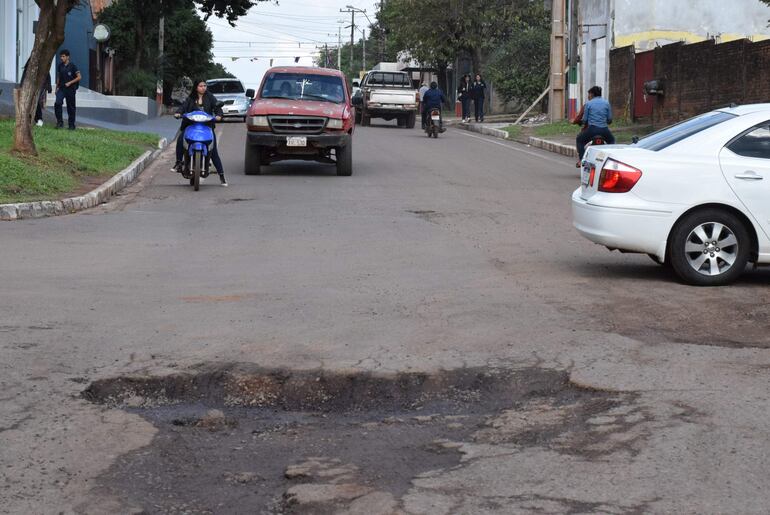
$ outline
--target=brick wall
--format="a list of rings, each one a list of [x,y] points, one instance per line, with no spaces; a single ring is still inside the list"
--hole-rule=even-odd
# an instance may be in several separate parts
[[[618,120],[630,120],[632,116],[633,97],[632,92],[633,88],[634,66],[634,46],[621,47],[610,51],[610,70],[622,70],[611,78],[608,100],[612,107],[614,118]]]
[[[688,45],[676,43],[654,49],[654,78],[664,80],[664,94],[654,98],[652,122],[655,127],[662,127],[704,112],[735,103],[740,104],[770,102],[770,41],[754,43],[746,39],[720,44],[709,41]],[[610,100],[617,117],[627,109],[629,101],[623,97],[630,94],[630,103],[633,107],[633,97],[643,92],[633,90],[635,62],[629,46],[610,52]]]

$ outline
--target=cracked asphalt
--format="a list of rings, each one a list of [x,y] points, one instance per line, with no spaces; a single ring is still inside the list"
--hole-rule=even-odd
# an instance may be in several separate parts
[[[569,198],[579,179],[570,160],[515,144],[452,129],[433,141],[418,132],[381,124],[357,129],[353,177],[336,177],[333,167],[308,163],[275,164],[262,176],[243,176],[241,171],[244,136],[240,123],[223,125],[220,143],[230,188],[221,188],[211,179],[196,193],[169,171],[172,159],[168,151],[123,195],[106,206],[77,215],[0,224],[0,513],[365,513],[444,514],[519,513],[766,513],[770,503],[768,445],[770,356],[768,330],[769,270],[753,270],[731,287],[703,289],[684,286],[645,256],[613,254],[580,238],[571,226]],[[437,378],[446,371],[475,368],[559,376],[559,389],[512,398],[474,416],[444,408],[426,414],[379,408],[354,415],[336,412],[263,410],[228,402],[149,406],[140,398],[119,406],[89,402],[81,393],[96,381],[136,376],[158,378],[228,368],[235,364],[274,370],[393,376],[410,372]]]

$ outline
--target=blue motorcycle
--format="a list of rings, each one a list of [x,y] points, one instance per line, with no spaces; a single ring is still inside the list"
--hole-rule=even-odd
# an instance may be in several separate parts
[[[208,124],[215,120],[215,116],[209,114],[203,111],[194,111],[182,115],[192,123],[185,130],[183,135],[185,146],[185,150],[182,173],[183,177],[189,180],[195,191],[199,191],[200,180],[209,176],[210,161],[210,151],[214,141],[214,132]]]

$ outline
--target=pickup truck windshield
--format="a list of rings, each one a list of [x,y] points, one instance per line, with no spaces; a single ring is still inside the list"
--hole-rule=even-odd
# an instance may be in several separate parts
[[[275,98],[297,100],[311,100],[332,102],[337,104],[345,102],[344,85],[340,78],[335,76],[289,73],[270,73],[266,79],[261,94],[261,98]]]
[[[411,82],[407,74],[403,73],[387,72],[370,72],[367,78],[366,85],[368,86],[401,87],[411,88]]]

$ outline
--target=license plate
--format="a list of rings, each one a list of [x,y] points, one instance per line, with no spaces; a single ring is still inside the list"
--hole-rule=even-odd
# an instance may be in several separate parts
[[[307,146],[307,138],[305,137],[287,137],[287,146],[290,147],[303,147]]]
[[[435,121],[440,121],[440,116],[436,115],[434,115],[433,117],[432,115],[432,120]]]
[[[590,171],[590,164],[586,163],[585,165],[584,163],[581,173],[581,185],[586,187],[589,185]]]

